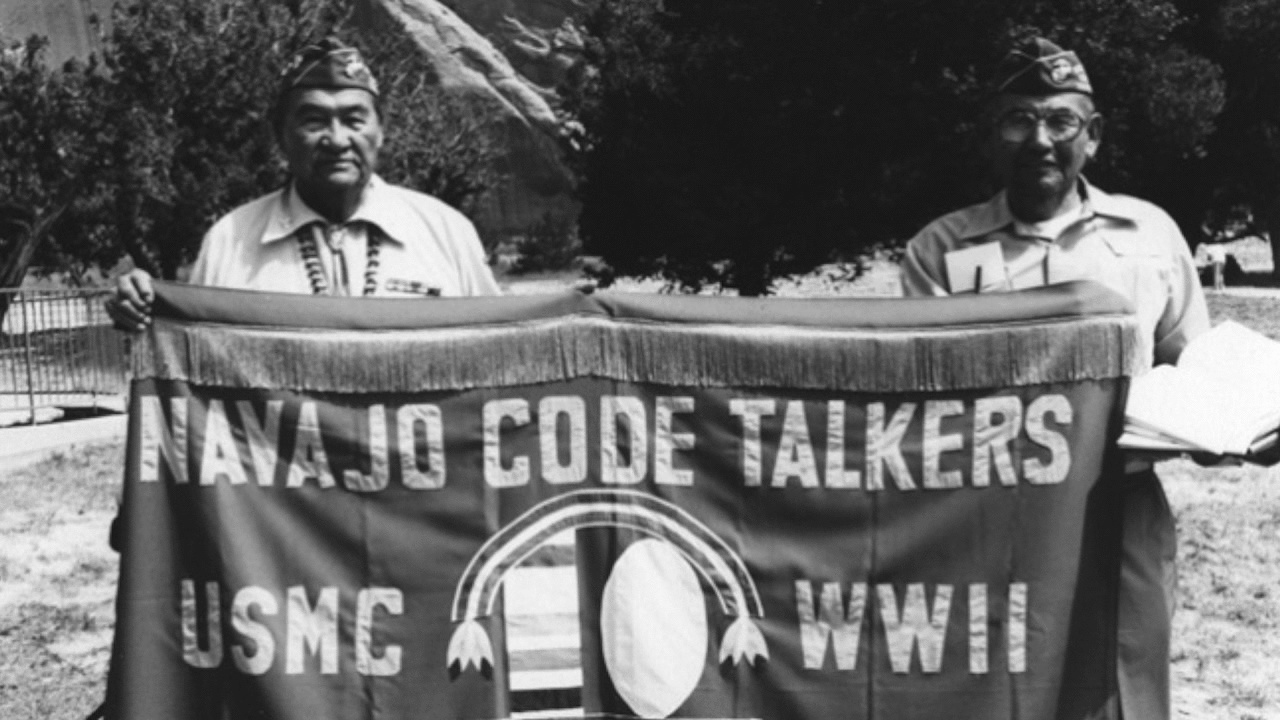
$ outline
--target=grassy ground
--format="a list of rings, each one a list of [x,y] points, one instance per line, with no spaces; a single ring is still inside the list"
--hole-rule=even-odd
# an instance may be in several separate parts
[[[1203,468],[1183,459],[1163,463],[1157,468],[1179,522],[1180,600],[1174,620],[1173,684],[1176,717],[1230,720],[1280,720],[1280,619],[1280,468],[1241,467]],[[1280,297],[1210,293],[1208,297],[1213,323],[1230,318],[1280,340]]]
[[[1280,717],[1280,691],[1275,682],[1280,675],[1280,470],[1251,467],[1204,469],[1184,460],[1165,462],[1158,469],[1178,519],[1180,571],[1179,602],[1174,620],[1175,640],[1173,655],[1174,705],[1177,717],[1246,720],[1273,720]]]
[[[123,454],[118,444],[72,448],[34,464],[0,468],[0,608],[0,719],[80,719],[102,699],[112,626],[116,557],[105,544],[120,479]],[[1211,720],[1280,720],[1280,589],[1280,471],[1254,467],[1202,468],[1182,459],[1162,463],[1159,469],[1180,525],[1181,596],[1175,622],[1173,676],[1175,717]],[[1214,322],[1231,317],[1280,340],[1280,297],[1276,293],[1240,295],[1209,293]],[[838,268],[779,287],[781,295],[854,294],[893,295],[897,280],[892,268],[879,263],[853,287],[843,282]],[[550,276],[515,285],[513,291],[533,292],[563,287],[566,278]],[[653,284],[632,283],[625,289],[654,290]]]
[[[113,606],[118,557],[107,546],[107,530],[116,505],[123,464],[119,443],[78,448],[73,447],[34,464],[0,470],[0,585],[0,719],[83,719],[102,700],[114,614]]]

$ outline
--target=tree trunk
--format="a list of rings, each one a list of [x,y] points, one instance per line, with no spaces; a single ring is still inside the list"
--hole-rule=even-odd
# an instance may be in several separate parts
[[[115,200],[115,220],[120,239],[135,267],[145,270],[154,277],[163,277],[161,264],[143,239],[138,220],[142,216],[143,198],[140,192],[130,187],[122,187]]]
[[[39,216],[30,224],[22,223],[23,230],[19,234],[16,246],[5,261],[0,266],[0,288],[19,288],[40,244],[50,234],[51,230],[68,208],[70,204],[63,204],[43,216]],[[0,323],[3,322],[13,296],[9,293],[0,293]]]
[[[767,259],[749,253],[734,259],[732,271],[732,285],[738,292],[741,297],[760,297],[770,294],[773,278],[770,265]],[[755,247],[767,247],[763,240],[752,238],[746,241],[758,243]]]
[[[1280,283],[1280,197],[1276,197],[1267,207],[1265,211],[1262,224],[1268,235],[1273,264],[1272,277],[1274,282]]]

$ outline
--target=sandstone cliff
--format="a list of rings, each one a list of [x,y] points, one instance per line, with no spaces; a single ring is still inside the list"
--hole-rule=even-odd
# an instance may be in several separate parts
[[[57,66],[71,58],[84,58],[100,48],[97,28],[89,21],[93,15],[104,21],[108,20],[114,0],[0,0],[0,42],[5,44],[24,40],[34,34],[48,38],[50,42],[45,59]]]
[[[503,120],[509,141],[505,168],[511,172],[511,181],[496,193],[477,219],[488,231],[500,234],[517,233],[547,214],[562,216],[574,212],[570,194],[572,179],[562,161],[556,137],[562,129],[556,113],[557,91],[582,68],[582,41],[573,22],[589,8],[589,0],[454,0],[450,5],[437,0],[364,0],[354,19],[371,33],[399,33],[409,37],[429,61],[441,86],[463,92],[479,93],[496,101],[506,114]]]

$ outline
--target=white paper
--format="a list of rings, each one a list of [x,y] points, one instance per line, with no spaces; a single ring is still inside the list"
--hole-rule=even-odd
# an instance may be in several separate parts
[[[1202,370],[1248,389],[1268,393],[1280,405],[1280,343],[1233,321],[1225,321],[1197,338],[1184,350],[1178,361],[1178,367]]]
[[[1184,351],[1177,366],[1159,366],[1132,381],[1126,411],[1126,430],[1150,437],[1182,441],[1191,447],[1218,454],[1247,454],[1260,438],[1280,425],[1280,343],[1229,320],[1194,340]]]
[[[979,291],[976,282],[981,271],[981,292],[1007,290],[1008,285],[1002,250],[998,241],[947,252],[944,257],[950,290],[952,294]]]

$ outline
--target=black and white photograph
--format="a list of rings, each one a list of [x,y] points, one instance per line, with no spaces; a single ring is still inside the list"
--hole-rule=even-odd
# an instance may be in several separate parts
[[[727,720],[1280,720],[1280,27],[1274,0],[0,0],[0,497],[0,718],[16,720]]]

